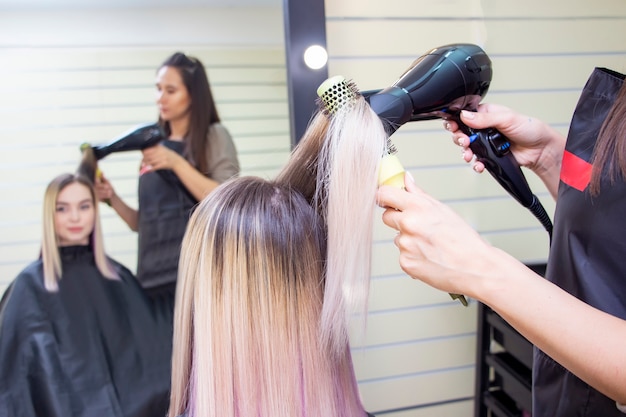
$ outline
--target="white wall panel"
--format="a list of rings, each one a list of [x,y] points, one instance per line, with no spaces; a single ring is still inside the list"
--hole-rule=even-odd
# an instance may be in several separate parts
[[[76,169],[80,142],[104,143],[134,126],[155,119],[153,77],[160,62],[177,49],[197,56],[205,63],[222,118],[238,148],[244,174],[272,177],[289,156],[289,124],[280,11],[263,9],[181,9],[173,10],[106,12],[3,12],[0,16],[0,73],[6,81],[0,106],[0,274],[0,290],[39,252],[41,198],[46,184],[55,174]],[[432,47],[458,42],[481,44],[493,61],[494,77],[485,100],[504,104],[545,120],[565,134],[580,90],[594,66],[605,66],[626,73],[626,3],[622,0],[576,1],[426,0],[331,0],[326,2],[329,72],[352,78],[361,89],[382,88],[392,83],[414,59]],[[444,293],[405,276],[399,266],[393,231],[382,224],[379,210],[374,221],[375,236],[369,311],[364,335],[353,329],[353,358],[367,409],[385,417],[454,417],[472,415],[477,305],[472,301],[467,309]],[[450,205],[489,241],[527,262],[542,262],[547,258],[547,235],[532,216],[508,196],[488,174],[474,174],[438,120],[405,125],[392,137],[400,158],[422,188]],[[136,237],[109,207],[100,205],[108,253],[131,269],[135,268]],[[135,206],[139,152],[112,155],[101,162],[101,167],[128,203]],[[527,172],[527,179],[550,214],[555,206],[540,181]]]

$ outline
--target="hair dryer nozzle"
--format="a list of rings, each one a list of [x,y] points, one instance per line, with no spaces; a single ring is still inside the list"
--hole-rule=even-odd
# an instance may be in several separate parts
[[[117,152],[140,150],[156,145],[165,138],[165,134],[162,129],[158,124],[154,123],[139,126],[129,131],[117,138],[107,144],[93,146],[95,156],[97,160],[101,159],[112,153]]]
[[[374,112],[380,117],[389,135],[393,134],[398,128],[411,119],[413,112],[413,104],[409,95],[404,89],[392,86],[378,92],[372,95],[365,96]]]

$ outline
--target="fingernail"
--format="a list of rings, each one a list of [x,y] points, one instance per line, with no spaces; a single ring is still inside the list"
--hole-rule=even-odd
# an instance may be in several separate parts
[[[470,112],[466,110],[462,110],[461,113],[462,117],[466,119],[473,119],[475,118],[475,114],[474,112]]]
[[[475,172],[479,172],[477,167],[475,164],[472,168]]]
[[[411,183],[415,184],[415,182],[414,178],[410,172],[408,171],[406,171],[406,176],[410,181]]]
[[[464,143],[463,138],[459,138],[457,141],[460,146],[464,146]]]
[[[446,130],[450,130],[450,123],[446,121],[445,123],[444,121],[444,129]]]

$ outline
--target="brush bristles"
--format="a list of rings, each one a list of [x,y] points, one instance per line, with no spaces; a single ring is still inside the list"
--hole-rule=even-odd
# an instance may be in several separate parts
[[[325,80],[318,88],[317,93],[319,97],[317,103],[323,113],[327,116],[331,116],[344,109],[348,110],[353,107],[357,100],[361,95],[359,89],[353,81],[348,81],[342,76],[338,75]],[[392,155],[397,153],[397,148],[388,137],[386,145],[386,153]]]
[[[355,102],[360,93],[355,83],[351,81],[347,81],[343,76],[336,76],[331,78],[330,78],[320,85],[317,92],[319,97],[318,104],[325,115],[331,115],[335,114],[342,109],[351,107]]]
[[[392,142],[390,137],[388,137],[386,143],[386,152],[389,154],[393,155],[397,153],[398,152],[397,148]]]

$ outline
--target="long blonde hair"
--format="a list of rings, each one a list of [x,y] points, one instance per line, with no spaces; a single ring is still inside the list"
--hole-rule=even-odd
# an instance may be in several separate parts
[[[45,288],[52,293],[58,290],[58,282],[63,274],[57,236],[55,230],[55,215],[57,199],[61,191],[70,184],[77,183],[84,185],[89,189],[94,207],[94,226],[90,241],[92,247],[97,268],[104,277],[110,279],[119,279],[118,274],[108,259],[105,253],[101,229],[97,202],[92,182],[82,175],[65,173],[55,177],[48,185],[45,191],[43,202],[43,227],[41,253]]]
[[[379,163],[387,137],[381,123],[360,96],[353,107],[330,118],[320,112],[315,116],[292,157],[274,182],[246,176],[226,182],[201,202],[192,215],[182,245],[175,306],[170,417],[187,412],[189,417],[254,416],[273,417],[349,417],[365,415],[354,374],[348,337],[348,316],[354,307],[366,309],[370,272],[373,215]]]
[[[352,416],[355,409],[362,409],[347,347],[340,358],[327,354],[319,339],[319,319],[322,307],[326,244],[322,222],[301,194],[289,187],[255,177],[243,177],[225,183],[200,203],[191,218],[183,244],[176,302],[170,415],[175,416],[187,410],[190,417],[229,416]]]
[[[371,251],[378,170],[381,158],[386,149],[388,136],[379,118],[360,95],[356,95],[350,102],[331,115],[320,112],[314,117],[288,163],[277,177],[277,181],[284,182],[299,190],[319,212],[325,222],[329,249],[326,272],[327,276],[322,317],[322,339],[340,353],[348,340],[348,323],[355,312],[361,320],[361,331],[365,324],[371,267]]]

